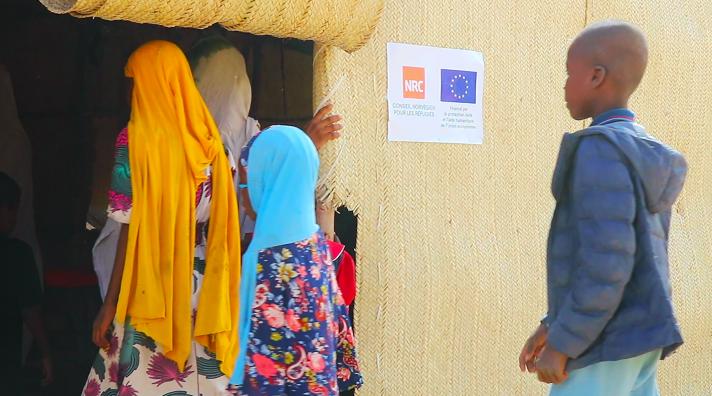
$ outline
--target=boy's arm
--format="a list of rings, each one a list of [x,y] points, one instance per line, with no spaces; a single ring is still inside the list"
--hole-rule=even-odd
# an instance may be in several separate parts
[[[25,308],[22,313],[24,322],[34,339],[42,355],[43,385],[47,385],[53,382],[54,378],[53,367],[50,344],[45,330],[42,315],[42,308],[38,305]]]
[[[43,357],[50,357],[51,355],[49,342],[45,331],[42,318],[41,307],[38,305],[23,309],[23,320],[36,342],[41,352]]]
[[[24,245],[20,261],[16,265],[21,274],[22,290],[19,297],[22,305],[22,317],[24,322],[31,334],[42,355],[42,361],[44,373],[43,383],[47,384],[53,381],[53,373],[51,359],[51,350],[47,335],[44,328],[41,309],[42,295],[40,279],[34,259],[34,254],[29,246]]]
[[[37,268],[34,260],[34,256],[30,247],[23,244],[19,262],[13,263],[21,274],[21,295],[18,296],[22,307],[22,314],[23,320],[37,342],[44,356],[49,356],[49,344],[42,328],[41,309],[42,296],[41,285]]]
[[[573,170],[571,185],[573,196],[573,207],[576,224],[575,231],[578,237],[579,247],[575,254],[575,269],[571,276],[570,292],[557,316],[550,324],[547,343],[556,350],[572,358],[577,358],[597,339],[618,308],[626,286],[632,274],[636,247],[636,236],[633,224],[636,214],[635,188],[629,171],[619,151],[603,136],[596,135],[583,138],[578,149]]]

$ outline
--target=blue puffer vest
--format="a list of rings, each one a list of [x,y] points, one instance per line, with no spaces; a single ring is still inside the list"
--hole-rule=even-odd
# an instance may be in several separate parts
[[[664,358],[683,342],[672,306],[668,262],[668,236],[672,207],[682,188],[687,171],[687,165],[682,155],[648,135],[640,125],[628,121],[602,126],[594,126],[564,137],[554,175],[552,189],[557,202],[549,236],[547,257],[548,281],[548,312],[545,322],[549,327],[548,343],[571,358],[567,368],[573,370],[599,362],[625,359],[662,348]]]

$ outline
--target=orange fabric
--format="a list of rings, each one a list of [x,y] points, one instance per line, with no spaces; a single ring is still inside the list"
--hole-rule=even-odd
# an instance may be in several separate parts
[[[134,81],[129,125],[129,151],[133,200],[125,266],[117,309],[117,320],[122,324],[128,316],[136,329],[147,334],[164,347],[167,357],[174,360],[182,370],[190,353],[193,338],[216,354],[224,374],[231,376],[238,350],[237,329],[240,270],[240,236],[238,210],[230,166],[217,128],[195,85],[189,65],[183,52],[174,44],[164,41],[153,41],[142,46],[131,54],[124,73]],[[195,196],[198,185],[206,179],[205,169],[212,165],[212,193],[204,279],[192,335],[191,303],[195,232]]]

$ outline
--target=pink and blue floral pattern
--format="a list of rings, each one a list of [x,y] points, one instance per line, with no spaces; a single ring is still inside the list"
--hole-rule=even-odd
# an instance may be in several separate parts
[[[245,395],[338,395],[339,388],[345,390],[361,386],[362,380],[356,356],[354,339],[344,301],[339,290],[329,252],[322,235],[316,235],[310,239],[261,251],[258,258],[256,295],[254,303],[244,386],[238,391]]]

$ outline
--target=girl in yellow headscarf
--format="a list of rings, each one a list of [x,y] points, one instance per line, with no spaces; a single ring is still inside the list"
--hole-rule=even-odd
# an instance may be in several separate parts
[[[122,224],[114,267],[105,300],[94,324],[93,342],[102,347],[87,380],[83,395],[96,396],[115,389],[119,395],[162,395],[166,394],[223,395],[238,352],[237,329],[240,262],[240,238],[238,208],[233,183],[234,166],[230,154],[225,152],[218,130],[196,87],[186,57],[176,45],[161,40],[144,44],[132,54],[126,66],[126,76],[133,80],[129,126],[118,135],[116,150],[116,159],[110,193],[109,217]]]

